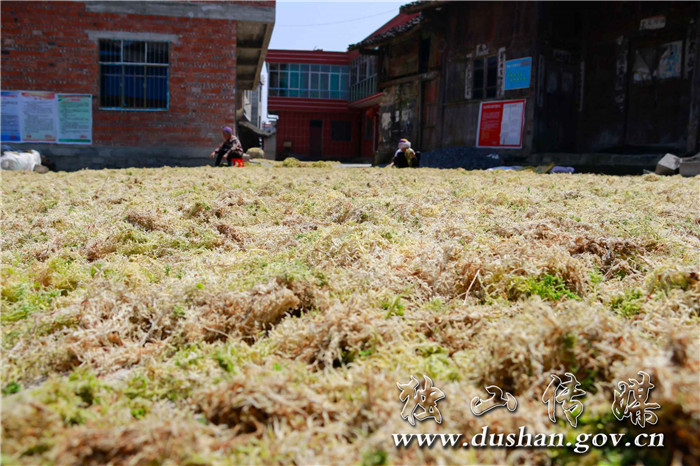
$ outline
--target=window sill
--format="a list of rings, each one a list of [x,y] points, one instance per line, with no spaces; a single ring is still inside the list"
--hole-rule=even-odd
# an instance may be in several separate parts
[[[169,108],[158,108],[150,109],[130,108],[108,107],[99,107],[98,110],[103,111],[117,111],[140,112],[164,112],[169,110]]]

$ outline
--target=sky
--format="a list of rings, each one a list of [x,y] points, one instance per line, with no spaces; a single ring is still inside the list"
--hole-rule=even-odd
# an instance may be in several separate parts
[[[305,50],[322,49],[326,51],[346,51],[349,44],[358,43],[399,13],[399,6],[410,2],[410,0],[402,2],[362,1],[348,2],[323,1],[313,2],[299,2],[278,0],[276,4],[276,18],[269,49]]]

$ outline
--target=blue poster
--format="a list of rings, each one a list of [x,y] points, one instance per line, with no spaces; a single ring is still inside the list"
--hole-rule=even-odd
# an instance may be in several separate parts
[[[21,142],[19,109],[20,93],[12,91],[2,91],[1,94],[2,99],[1,102],[1,138],[2,142],[10,141],[11,142]]]
[[[505,69],[504,90],[512,90],[516,89],[529,88],[532,64],[532,60],[531,56],[526,58],[523,58],[506,61]]]

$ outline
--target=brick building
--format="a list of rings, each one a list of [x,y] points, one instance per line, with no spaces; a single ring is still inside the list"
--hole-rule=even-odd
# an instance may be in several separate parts
[[[58,169],[172,165],[201,165],[220,138],[220,128],[224,125],[234,126],[244,91],[256,89],[275,20],[275,1],[182,2],[25,2],[3,1],[1,5],[2,21],[2,91],[42,91],[92,95],[92,136],[90,144],[31,143],[31,147],[39,150],[53,161]]]
[[[277,158],[293,155],[309,159],[321,159],[370,161],[379,144],[379,124],[378,113],[381,94],[377,90],[375,58],[363,55],[356,50],[341,52],[281,50],[269,50],[266,60],[269,71],[268,108],[279,116],[277,123]],[[374,37],[409,21],[418,14],[402,14],[393,18],[368,37]]]
[[[293,155],[315,160],[322,159],[333,159],[340,160],[355,157],[359,154],[359,114],[348,107],[348,54],[344,52],[269,50],[266,59],[269,74],[268,101],[268,111],[278,114],[276,148],[277,158]]]

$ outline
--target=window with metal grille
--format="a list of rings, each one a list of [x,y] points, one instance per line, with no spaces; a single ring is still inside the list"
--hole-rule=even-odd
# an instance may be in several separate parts
[[[496,55],[491,57],[475,59],[473,63],[473,78],[472,99],[492,98],[497,96],[497,87],[498,59]]]
[[[169,43],[165,42],[154,42],[104,39],[99,41],[100,85],[100,106],[107,109],[168,110]]]

